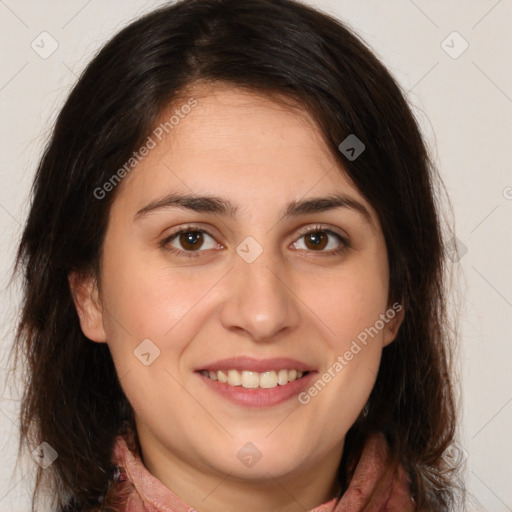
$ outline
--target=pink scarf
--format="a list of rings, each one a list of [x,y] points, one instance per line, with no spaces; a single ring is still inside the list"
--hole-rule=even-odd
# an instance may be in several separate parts
[[[350,480],[348,488],[340,499],[336,498],[316,507],[308,512],[413,512],[418,509],[410,495],[408,478],[402,467],[392,462],[387,442],[382,435],[376,434],[367,439],[362,454]],[[112,461],[118,466],[113,494],[108,497],[107,502],[123,503],[117,507],[120,512],[190,512],[195,510],[186,504],[147,470],[134,446],[133,441],[123,436],[118,436],[115,443]]]

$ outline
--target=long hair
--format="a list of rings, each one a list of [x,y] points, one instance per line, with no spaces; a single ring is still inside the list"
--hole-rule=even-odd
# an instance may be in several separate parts
[[[425,510],[448,511],[454,499],[456,469],[445,456],[456,431],[456,405],[452,383],[450,359],[453,336],[448,323],[445,284],[445,244],[435,186],[440,181],[414,116],[400,87],[368,47],[340,21],[293,0],[184,0],[153,11],[130,24],[109,41],[86,67],[58,116],[53,132],[37,169],[31,195],[31,207],[17,252],[15,272],[23,272],[23,303],[14,346],[16,364],[25,363],[27,379],[20,411],[21,447],[33,448],[45,440],[59,455],[49,469],[39,469],[31,503],[34,511],[41,489],[51,489],[60,508],[69,505],[74,510],[109,510],[113,468],[111,457],[115,437],[133,425],[133,411],[122,390],[107,344],[92,343],[82,333],[67,278],[71,271],[99,273],[101,252],[110,208],[118,188],[100,199],[96,193],[145,141],[163,110],[194,84],[220,82],[286,100],[311,114],[335,159],[377,213],[386,241],[390,269],[389,300],[402,303],[406,315],[395,341],[384,349],[379,373],[366,408],[347,435],[339,473],[341,478],[371,431],[385,432],[395,457],[408,469],[414,499]],[[365,152],[355,160],[347,159],[337,147],[352,133],[365,144]]]

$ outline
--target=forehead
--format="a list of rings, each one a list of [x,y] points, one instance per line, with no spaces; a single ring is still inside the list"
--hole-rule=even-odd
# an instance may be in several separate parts
[[[303,110],[286,100],[227,86],[193,88],[178,98],[162,112],[150,136],[156,144],[138,164],[122,185],[121,196],[139,208],[149,201],[170,192],[231,197],[234,202],[243,206],[251,201],[256,205],[265,205],[270,208],[273,202],[289,202],[309,195],[316,196],[340,192],[349,193],[372,209],[347,178],[339,163],[330,152],[315,121]]]
[[[174,102],[173,106],[160,117],[163,121],[186,104],[193,97],[198,105],[191,110],[168,135],[169,147],[173,145],[175,155],[184,158],[207,155],[217,160],[237,163],[244,167],[253,163],[276,167],[283,161],[296,163],[305,158],[308,166],[314,162],[319,165],[334,163],[324,142],[320,131],[309,114],[289,99],[282,97],[266,95],[238,88],[220,85],[210,88],[200,87]],[[185,155],[182,150],[191,152]]]

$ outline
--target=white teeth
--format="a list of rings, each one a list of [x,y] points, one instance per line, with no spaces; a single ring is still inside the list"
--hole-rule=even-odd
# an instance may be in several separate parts
[[[232,369],[231,370],[215,371],[210,371],[204,370],[200,372],[205,376],[213,380],[217,380],[222,383],[226,383],[232,386],[241,386],[248,389],[264,388],[268,389],[277,387],[279,385],[285,385],[303,377],[304,372],[295,370],[289,370],[285,369],[268,371],[262,373],[250,371],[240,371]]]
[[[228,373],[228,384],[232,386],[239,386],[242,384],[241,373],[236,370],[229,370]]]
[[[243,371],[241,375],[241,383],[244,388],[257,388],[259,385],[259,375],[255,372],[247,371]]]
[[[278,381],[277,374],[275,371],[268,371],[270,372],[265,372],[260,375],[259,380],[259,386],[262,388],[273,388],[277,386],[278,385]]]
[[[288,383],[288,370],[284,369],[278,371],[278,384],[280,385],[284,385]]]

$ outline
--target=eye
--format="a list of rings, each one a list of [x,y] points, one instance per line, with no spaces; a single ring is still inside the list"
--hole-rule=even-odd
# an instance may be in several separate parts
[[[208,232],[196,226],[190,225],[184,227],[165,238],[160,244],[164,250],[183,257],[199,257],[205,250],[223,247]],[[316,252],[326,256],[337,255],[351,246],[346,238],[330,229],[325,228],[321,225],[316,225],[305,229],[301,231],[299,241],[294,242],[292,245],[294,249],[303,250],[307,252]],[[304,239],[302,243],[300,241]]]
[[[208,232],[195,226],[187,226],[172,234],[163,240],[161,244],[164,249],[173,253],[189,257],[199,256],[198,252],[202,252],[201,250],[213,249],[220,246]],[[208,247],[208,242],[209,238],[211,240]]]
[[[326,253],[326,255],[334,255],[340,253],[350,246],[348,240],[341,235],[320,225],[315,226],[304,229],[299,240],[305,239],[303,243],[297,242],[292,243],[295,249],[305,250],[309,252],[315,252]],[[327,248],[329,250],[323,250]]]

